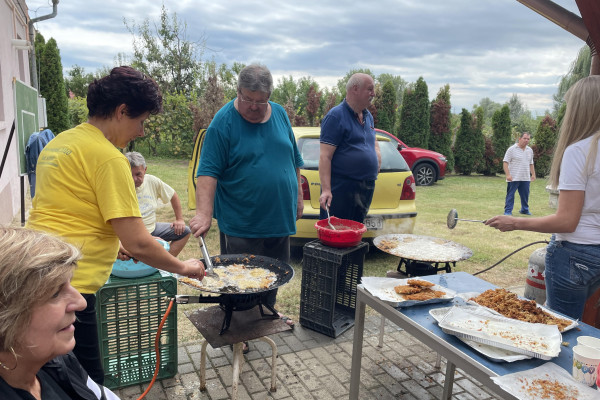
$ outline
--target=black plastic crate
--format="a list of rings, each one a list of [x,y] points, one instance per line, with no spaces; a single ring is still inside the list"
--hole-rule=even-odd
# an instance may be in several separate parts
[[[356,287],[362,277],[364,258],[368,250],[368,243],[362,242],[356,246],[348,248],[335,248],[324,245],[318,240],[307,243],[303,250],[303,267],[301,289],[300,316],[300,322],[303,326],[335,338],[354,325],[354,314],[356,303]]]
[[[159,325],[168,306],[168,299],[177,294],[177,281],[170,273],[160,271],[146,277],[133,279],[120,278],[111,276],[109,280],[97,293],[97,306],[98,330],[102,362],[105,374],[105,386],[114,389],[151,381],[156,366],[155,339]],[[178,368],[177,349],[177,308],[175,303],[164,325],[159,342],[160,368],[156,379],[163,379],[175,376]]]

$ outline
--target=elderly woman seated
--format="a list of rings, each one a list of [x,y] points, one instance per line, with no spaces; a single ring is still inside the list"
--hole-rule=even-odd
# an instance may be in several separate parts
[[[91,380],[71,352],[75,344],[74,331],[75,311],[84,309],[86,305],[84,298],[69,284],[80,255],[76,248],[50,235],[26,229],[0,228],[0,334],[0,398],[4,400],[21,399],[80,399],[84,400],[101,399],[119,399],[111,390],[98,385]]]

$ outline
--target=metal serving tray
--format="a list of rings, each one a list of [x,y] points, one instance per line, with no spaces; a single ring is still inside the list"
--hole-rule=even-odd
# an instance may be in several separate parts
[[[482,313],[477,310],[466,310],[460,307],[453,307],[438,324],[445,333],[476,342],[496,347],[532,357],[548,360],[559,355],[561,348],[562,337],[556,325],[534,324],[519,321],[499,316],[490,315],[488,312]],[[535,348],[536,343],[541,347]],[[540,346],[546,346],[545,350]]]
[[[495,362],[512,362],[527,359],[533,358],[523,354],[522,354],[477,342],[459,337],[460,340],[491,360]],[[452,308],[452,307],[444,307],[432,309],[428,313],[439,323],[443,318]],[[468,309],[473,309],[481,306],[474,306],[466,305],[461,307]]]
[[[422,301],[412,300],[408,300],[395,292],[394,287],[400,285],[407,285],[408,279],[415,279],[427,281],[426,277],[418,277],[406,279],[375,277],[362,277],[361,282],[365,288],[373,295],[395,307],[407,307],[417,305],[445,302],[451,301],[455,297],[456,292],[444,286],[437,284],[431,287],[432,290],[441,291],[445,293],[442,297]],[[445,282],[442,278],[439,283]]]

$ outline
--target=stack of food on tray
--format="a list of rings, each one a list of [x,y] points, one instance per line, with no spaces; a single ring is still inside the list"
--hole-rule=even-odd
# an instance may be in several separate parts
[[[445,332],[467,340],[469,345],[475,342],[487,345],[485,355],[497,361],[509,360],[499,352],[489,351],[490,347],[502,349],[532,357],[540,358],[548,360],[559,355],[562,338],[560,333],[577,326],[576,322],[559,316],[542,308],[533,301],[519,299],[515,294],[503,289],[493,289],[485,292],[469,300],[470,307],[456,306],[450,309],[440,321],[440,326]]]

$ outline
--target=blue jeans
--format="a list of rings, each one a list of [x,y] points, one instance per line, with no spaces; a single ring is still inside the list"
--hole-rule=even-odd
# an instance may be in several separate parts
[[[507,182],[507,190],[505,204],[505,214],[511,214],[514,206],[514,196],[517,189],[521,200],[521,207],[520,212],[525,213],[529,212],[528,200],[529,196],[530,188],[530,181],[513,181],[511,182]]]
[[[545,272],[545,277],[547,300],[547,306],[552,309],[575,319],[581,319],[587,299],[600,287],[600,245],[588,245],[572,243],[567,241],[556,241],[553,236],[547,248]]]

